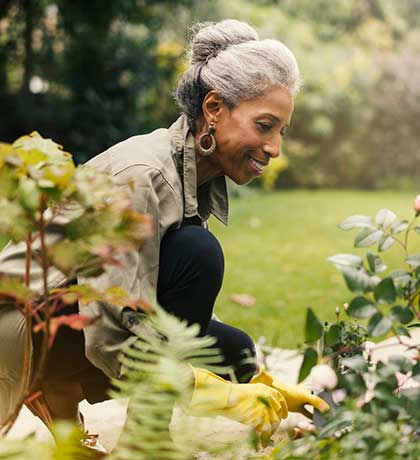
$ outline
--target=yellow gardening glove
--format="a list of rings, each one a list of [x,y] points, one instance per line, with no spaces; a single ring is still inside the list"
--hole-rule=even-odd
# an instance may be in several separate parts
[[[271,436],[277,428],[281,420],[287,417],[288,411],[284,397],[278,391],[263,384],[254,385],[246,384],[236,384],[229,382],[209,371],[204,369],[192,368],[195,380],[194,390],[188,411],[189,415],[202,416],[210,416],[219,415],[227,417],[244,424],[251,425],[259,432]]]
[[[275,377],[271,375],[263,368],[259,373],[252,378],[250,382],[252,384],[260,384],[262,383],[279,391],[285,398],[289,411],[294,412],[298,412],[312,419],[312,415],[304,406],[307,404],[311,405],[316,409],[322,412],[330,409],[329,405],[323,400],[309,391],[303,385],[292,385],[281,382]]]

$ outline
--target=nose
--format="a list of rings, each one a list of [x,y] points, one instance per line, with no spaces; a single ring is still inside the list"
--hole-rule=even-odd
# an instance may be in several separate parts
[[[273,136],[264,144],[263,149],[263,151],[271,157],[273,158],[277,158],[282,153],[281,150],[281,134]]]

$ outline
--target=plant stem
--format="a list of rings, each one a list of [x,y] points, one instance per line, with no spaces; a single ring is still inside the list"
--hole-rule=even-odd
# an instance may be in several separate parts
[[[24,359],[22,387],[21,392],[22,396],[26,395],[30,382],[31,373],[32,343],[32,316],[31,312],[32,308],[32,302],[26,302],[24,307],[25,323],[25,332],[24,355]]]
[[[408,248],[407,250],[408,241],[408,237],[410,230],[411,232],[412,227],[414,224],[417,218],[417,212],[415,216],[409,224],[405,232],[404,242],[404,246],[406,250],[407,255],[408,253]]]
[[[45,240],[45,232],[46,228],[44,220],[44,213],[46,209],[46,196],[43,194],[41,198],[40,228],[41,250],[42,264],[43,280],[44,296],[46,297],[48,294],[48,264],[46,247]]]
[[[32,252],[32,232],[28,232],[26,239],[26,243],[25,264],[25,286],[29,287],[30,283],[30,271]]]

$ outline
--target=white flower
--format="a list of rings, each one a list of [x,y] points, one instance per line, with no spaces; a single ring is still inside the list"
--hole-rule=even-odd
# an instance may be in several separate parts
[[[365,353],[371,354],[373,352],[376,345],[374,342],[369,341],[365,341],[363,344],[363,349],[367,352]]]
[[[336,375],[333,369],[329,366],[325,364],[320,364],[313,367],[310,374],[311,381],[314,386],[317,390],[321,390],[328,389],[330,390],[336,387],[338,380]]]

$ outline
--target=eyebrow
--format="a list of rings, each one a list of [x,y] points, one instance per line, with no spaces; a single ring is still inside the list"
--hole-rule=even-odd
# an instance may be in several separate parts
[[[277,117],[274,115],[270,113],[264,113],[260,115],[261,117],[266,116],[270,118],[276,122],[282,123],[281,122],[281,120]]]

